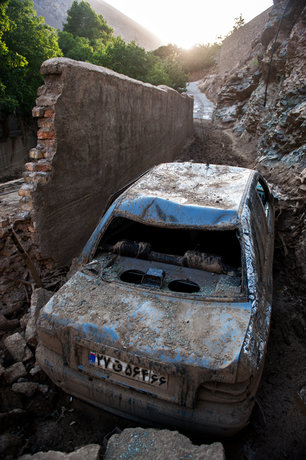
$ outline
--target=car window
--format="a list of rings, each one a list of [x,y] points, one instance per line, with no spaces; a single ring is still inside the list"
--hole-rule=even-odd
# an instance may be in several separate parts
[[[261,178],[258,178],[256,185],[256,191],[259,198],[265,214],[268,226],[269,228],[271,224],[271,211],[272,213],[271,204],[271,196],[266,184]]]
[[[190,228],[177,228],[144,224],[130,219],[116,216],[110,223],[99,243],[94,259],[98,259],[108,253],[115,254],[116,260],[111,262],[111,267],[106,276],[115,279],[116,271],[121,281],[137,284],[154,286],[172,291],[185,293],[198,292],[201,296],[226,297],[234,297],[245,293],[245,286],[241,252],[238,230],[202,230]]]
[[[161,226],[147,225],[126,218],[116,217],[110,224],[99,245],[107,244],[112,245],[123,240],[142,242],[150,244],[152,250],[156,252],[166,253],[176,255],[184,255],[186,251],[193,250],[221,256],[226,264],[237,268],[241,266],[241,254],[240,245],[236,230],[212,231],[184,228],[172,228]]]

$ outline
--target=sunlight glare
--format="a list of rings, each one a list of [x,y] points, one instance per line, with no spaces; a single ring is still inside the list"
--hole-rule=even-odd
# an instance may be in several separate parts
[[[250,2],[243,0],[214,0],[213,2],[206,0],[156,0],[153,2],[149,2],[142,0],[105,0],[110,4],[149,30],[162,40],[165,45],[171,43],[185,48],[189,48],[196,44],[214,43],[220,35],[224,36],[232,29],[236,18],[241,14],[247,23],[254,17],[259,14],[272,5],[272,0],[256,0],[256,2]]]

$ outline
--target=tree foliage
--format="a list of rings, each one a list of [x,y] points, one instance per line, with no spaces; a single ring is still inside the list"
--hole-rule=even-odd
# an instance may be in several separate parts
[[[49,58],[62,55],[58,44],[56,31],[51,27],[44,24],[43,18],[37,17],[32,1],[28,0],[7,0],[1,3],[0,10],[0,88],[0,110],[8,112],[28,112],[33,107],[38,88],[42,83],[42,78],[39,71],[41,65],[43,61]]]
[[[75,0],[74,0],[71,7],[67,12],[67,22],[63,26],[63,31],[71,33],[75,37],[83,37],[89,39],[92,44],[95,40],[102,39],[105,43],[112,38],[113,29],[109,27],[102,15],[97,15],[95,12],[90,6],[88,2],[82,1],[79,3]]]
[[[102,16],[99,16],[93,11],[88,3],[83,1],[80,2],[74,1],[67,13],[67,22],[63,27],[63,32],[58,31],[59,39],[59,45],[63,52],[64,56],[78,60],[83,60],[107,67],[117,72],[122,73],[133,78],[157,85],[164,84],[179,90],[185,89],[187,79],[187,75],[182,68],[181,64],[169,57],[163,58],[138,46],[135,42],[126,43],[121,37],[115,37],[111,28],[108,27],[106,22]]]
[[[238,18],[237,16],[234,20],[235,21],[234,24],[232,31],[231,30],[230,34],[234,32],[244,25],[245,23],[244,17],[243,19],[241,12]]]
[[[162,46],[155,50],[154,54],[162,59],[167,59],[168,61],[175,62],[181,65],[182,69],[187,73],[190,73],[198,70],[202,70],[207,69],[213,66],[215,62],[216,55],[220,47],[220,45],[216,43],[212,44],[200,44],[196,45],[189,50],[185,50],[176,46],[177,45],[170,44],[166,46]]]
[[[0,0],[0,111],[26,113],[33,107],[38,87],[43,81],[39,71],[42,62],[49,58],[63,55],[76,60],[85,61],[104,66],[139,80],[157,85],[164,84],[172,87],[180,91],[185,89],[189,72],[209,67],[214,64],[215,55],[219,45],[198,45],[187,51],[171,44],[159,48],[153,52],[148,52],[133,42],[128,44],[120,37],[114,37],[112,29],[108,25],[102,15],[97,15],[86,1],[73,1],[72,5],[68,12],[67,21],[63,27],[63,31],[57,31],[44,23],[44,19],[36,16],[32,0]],[[241,24],[242,18],[236,18],[236,25]]]
[[[75,60],[92,62],[93,60],[94,48],[90,44],[89,39],[84,37],[77,37],[79,36],[74,37],[71,33],[64,31],[58,31],[58,37],[59,45],[61,49],[64,56]]]

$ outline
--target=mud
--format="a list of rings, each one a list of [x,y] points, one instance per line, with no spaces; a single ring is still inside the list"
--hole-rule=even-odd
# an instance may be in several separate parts
[[[199,444],[206,442],[223,441],[227,460],[291,459],[298,460],[304,458],[306,447],[306,408],[300,396],[302,387],[306,385],[305,358],[305,315],[301,285],[298,281],[297,270],[294,264],[294,252],[296,235],[292,235],[287,229],[298,228],[297,220],[300,216],[287,208],[277,212],[274,275],[274,291],[271,328],[267,354],[261,383],[257,394],[255,407],[248,427],[231,439],[214,439],[187,433],[193,442]],[[40,370],[31,373],[26,379],[41,385],[31,397],[13,391],[11,385],[4,384],[1,379],[0,408],[0,456],[4,459],[13,459],[23,454],[51,450],[70,452],[89,443],[98,443],[105,446],[110,435],[127,427],[134,427],[136,424],[104,412],[65,394],[55,386]],[[252,143],[246,139],[238,144],[226,130],[220,130],[210,122],[197,120],[195,124],[195,138],[189,147],[182,154],[180,159],[206,163],[229,164],[237,166],[251,167],[255,164],[256,152]],[[21,326],[12,331],[0,330],[0,363],[6,368],[14,363],[3,346],[4,337],[15,332],[22,332],[24,317],[29,307],[25,304],[23,310],[6,318],[10,320],[18,318]],[[33,368],[34,362],[29,361],[25,365],[28,371]],[[283,231],[287,231],[285,246],[282,237]],[[268,178],[273,184],[273,171]]]

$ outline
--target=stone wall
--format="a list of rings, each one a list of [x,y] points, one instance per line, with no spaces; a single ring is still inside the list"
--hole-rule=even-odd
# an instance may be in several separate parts
[[[33,114],[38,120],[37,146],[30,151],[31,162],[26,164],[25,183],[20,190],[22,210],[30,213],[35,237],[43,258],[51,257],[58,266],[69,265],[73,257],[78,255],[95,227],[111,194],[149,168],[161,162],[173,161],[180,153],[193,131],[193,100],[186,95],[182,95],[167,87],[157,87],[134,80],[104,68],[64,58],[54,58],[43,63],[41,71],[45,78],[45,84],[40,88]]]

